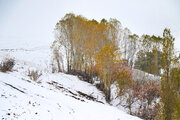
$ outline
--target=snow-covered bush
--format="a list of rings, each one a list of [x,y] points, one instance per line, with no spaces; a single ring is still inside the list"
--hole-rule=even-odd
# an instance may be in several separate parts
[[[12,67],[13,68],[15,64],[15,60],[11,58],[7,58],[3,60],[0,64],[0,71],[3,72],[12,71]]]
[[[159,102],[157,102],[160,97],[160,87],[158,83],[154,82],[147,82],[143,84],[138,84],[136,83],[133,88],[133,94],[135,95],[133,95],[137,101],[138,105],[138,110],[136,112],[132,113],[137,116],[146,120],[153,120],[156,115],[157,115],[158,111],[157,107],[158,103]]]
[[[158,83],[154,82],[148,82],[150,81],[142,82],[137,82],[135,81],[131,87],[132,88],[130,88],[123,93],[125,94],[120,94],[119,98],[120,102],[119,105],[120,105],[126,108],[128,112],[132,115],[134,115],[146,120],[153,120],[156,115],[157,115],[158,111],[158,101],[160,97],[160,87]]]
[[[30,78],[31,80],[36,81],[37,81],[42,74],[42,72],[37,70],[28,70],[28,74],[27,74]]]

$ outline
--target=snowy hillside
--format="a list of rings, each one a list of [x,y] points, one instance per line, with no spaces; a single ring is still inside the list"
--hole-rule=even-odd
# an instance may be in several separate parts
[[[106,103],[105,100],[104,94],[91,84],[85,82],[78,79],[76,76],[68,75],[61,73],[57,74],[53,74],[48,71],[48,66],[50,62],[50,51],[46,48],[37,48],[32,50],[16,49],[6,49],[0,50],[0,61],[5,57],[9,56],[14,58],[16,62],[13,72],[4,73],[0,72],[0,118],[6,120],[26,120],[24,119],[31,120],[79,120],[139,120],[139,118],[130,115]],[[42,72],[42,77],[41,75],[37,82],[31,80],[27,74],[28,69],[36,69]]]

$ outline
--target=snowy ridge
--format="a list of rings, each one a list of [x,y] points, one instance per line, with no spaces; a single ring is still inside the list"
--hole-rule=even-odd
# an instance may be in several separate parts
[[[48,50],[25,51],[23,50],[19,50],[14,52],[8,51],[0,51],[1,54],[0,59],[2,59],[6,53],[7,54],[15,58],[16,62],[16,65],[13,72],[3,73],[0,72],[0,118],[6,120],[68,120],[141,120],[138,118],[130,115],[106,103],[105,99],[104,94],[100,91],[93,85],[80,80],[75,76],[63,74],[64,73],[52,74],[44,71],[47,67],[46,65],[50,57],[49,52],[44,52]],[[37,82],[32,81],[26,74],[27,70],[32,67],[37,67],[42,71],[42,75]]]

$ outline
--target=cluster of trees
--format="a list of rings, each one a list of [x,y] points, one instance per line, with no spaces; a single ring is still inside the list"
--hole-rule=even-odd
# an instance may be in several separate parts
[[[151,73],[149,74],[160,75],[161,73],[161,64],[162,48],[162,41],[163,41],[161,37],[157,36],[159,37],[154,36],[144,35],[140,38],[139,42],[140,41],[141,48],[139,50],[137,54],[137,58],[135,62],[135,66],[133,66],[137,69],[139,69],[146,72]]]
[[[174,39],[170,33],[169,29],[164,29],[163,37],[146,35],[139,36],[135,34],[132,34],[128,28],[122,28],[121,24],[118,20],[114,19],[107,20],[103,19],[99,22],[95,20],[89,20],[82,16],[69,13],[64,16],[55,26],[55,40],[51,47],[53,51],[53,58],[56,63],[52,65],[57,65],[57,71],[59,72],[63,71],[72,74],[80,75],[89,82],[92,82],[95,77],[100,81],[99,88],[104,91],[107,101],[110,101],[111,93],[111,85],[116,84],[118,91],[118,95],[120,96],[128,94],[127,105],[131,113],[145,119],[161,119],[165,120],[178,119],[180,111],[180,72],[180,68],[178,60],[174,53]],[[151,83],[141,84],[133,80],[132,71],[135,68],[156,75],[161,76],[161,81],[160,85],[156,83]],[[139,112],[133,113],[131,111],[132,104],[138,101],[140,104]],[[161,98],[161,102],[157,105],[157,99]]]
[[[180,66],[179,59],[180,57],[177,57],[174,48],[174,40],[175,40],[171,34],[169,29],[164,29],[163,36],[162,38],[153,36],[143,35],[141,38],[142,48],[137,54],[137,59],[135,63],[135,68],[137,68],[155,75],[160,75],[161,77],[160,85],[158,85],[158,82],[154,83],[139,84],[139,85],[135,84],[135,87],[133,84],[132,90],[129,94],[128,102],[130,103],[128,107],[131,108],[132,104],[138,101],[140,106],[138,111],[131,113],[131,109],[129,113],[136,115],[142,118],[147,120],[151,119],[164,120],[176,120],[180,119]],[[160,102],[157,102],[158,99],[160,99]]]
[[[88,20],[85,18],[81,16],[76,16],[73,14],[67,14],[56,24],[55,31],[55,36],[56,40],[54,41],[53,48],[60,49],[57,47],[61,47],[64,49],[65,53],[66,60],[67,66],[67,72],[69,72],[73,70],[80,70],[87,73],[94,64],[94,58],[99,51],[106,45],[113,44],[117,46],[117,32],[118,32],[115,28],[116,23],[118,26],[119,22],[114,19],[111,19],[108,23],[104,18],[99,24],[97,21],[93,20]]]
[[[77,16],[71,13],[66,15],[56,24],[55,31],[55,36],[56,40],[54,42],[52,46],[51,46],[54,52],[54,58],[57,63],[58,67],[58,71],[63,71],[63,62],[65,62],[67,66],[66,69],[67,73],[76,73],[80,74],[81,73],[86,74],[86,76],[90,76],[90,82],[93,75],[96,74],[100,80],[100,88],[105,92],[107,100],[110,100],[110,86],[116,79],[119,75],[117,66],[122,65],[121,54],[119,46],[119,40],[121,36],[120,32],[121,30],[121,24],[118,20],[114,19],[110,19],[109,21],[102,19],[100,23],[95,20],[89,20],[81,16]],[[63,61],[61,51],[65,52],[65,61]],[[131,41],[137,37],[133,35],[131,37]],[[123,38],[127,37],[126,33]]]

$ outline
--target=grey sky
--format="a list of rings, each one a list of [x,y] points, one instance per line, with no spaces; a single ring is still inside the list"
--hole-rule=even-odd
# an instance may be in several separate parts
[[[0,0],[0,48],[11,47],[19,43],[20,48],[24,45],[31,46],[31,40],[37,45],[46,45],[52,41],[53,41],[53,30],[56,23],[59,20],[67,13],[72,12],[76,14],[80,14],[84,16],[89,19],[95,19],[99,20],[103,18],[109,19],[110,18],[116,18],[122,23],[123,27],[128,27],[133,33],[137,33],[139,35],[145,34],[149,34],[162,35],[163,29],[166,27],[170,28],[176,40],[175,46],[180,49],[180,0]]]

